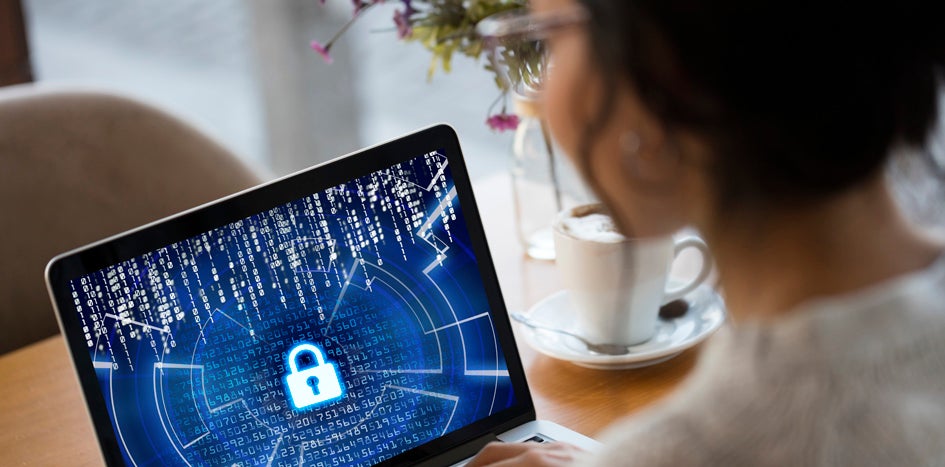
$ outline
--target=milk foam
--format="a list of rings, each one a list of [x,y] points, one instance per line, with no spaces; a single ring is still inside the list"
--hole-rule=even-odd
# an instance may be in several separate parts
[[[573,237],[585,240],[606,243],[618,243],[627,240],[622,234],[618,233],[613,221],[608,215],[597,213],[592,213],[578,217],[566,217],[561,220],[561,229]]]

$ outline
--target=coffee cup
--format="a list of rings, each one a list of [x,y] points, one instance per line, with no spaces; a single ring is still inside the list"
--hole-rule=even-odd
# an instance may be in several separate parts
[[[704,282],[711,272],[712,262],[708,246],[696,236],[676,238],[672,236],[645,238],[627,238],[617,231],[612,220],[600,203],[566,209],[559,214],[554,224],[554,235],[557,267],[574,309],[574,331],[592,343],[634,345],[649,341],[657,331],[659,308],[670,301],[683,297]],[[690,248],[697,250],[702,258],[700,271],[687,283],[668,289],[671,267],[681,252]]]

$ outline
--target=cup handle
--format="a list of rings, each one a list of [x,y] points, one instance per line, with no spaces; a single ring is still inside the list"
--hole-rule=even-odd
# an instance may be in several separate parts
[[[690,236],[677,240],[674,245],[674,262],[681,252],[688,248],[695,248],[702,254],[701,269],[694,279],[689,283],[683,286],[673,290],[666,290],[664,293],[664,303],[681,298],[695,289],[707,279],[712,269],[712,255],[704,241],[694,236]]]

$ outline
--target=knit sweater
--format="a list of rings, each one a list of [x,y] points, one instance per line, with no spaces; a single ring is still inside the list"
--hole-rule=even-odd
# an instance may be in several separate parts
[[[677,392],[662,402],[609,428],[601,438],[605,448],[580,464],[596,466],[684,466],[695,465],[752,466],[896,466],[945,465],[945,255],[929,267],[853,293],[808,303],[774,322],[735,324],[722,330],[708,342],[692,375]]]

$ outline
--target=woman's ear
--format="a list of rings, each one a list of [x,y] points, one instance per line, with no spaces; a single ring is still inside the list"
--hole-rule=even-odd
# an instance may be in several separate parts
[[[664,126],[636,99],[634,94],[628,92],[626,97],[621,97],[617,113],[626,115],[617,121],[627,122],[626,127],[621,132],[618,147],[620,164],[630,184],[649,190],[660,190],[663,185],[673,185],[678,175],[680,156],[679,149]]]

